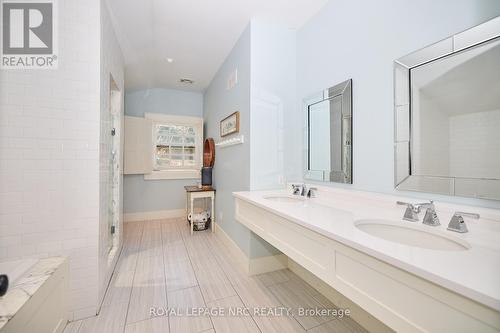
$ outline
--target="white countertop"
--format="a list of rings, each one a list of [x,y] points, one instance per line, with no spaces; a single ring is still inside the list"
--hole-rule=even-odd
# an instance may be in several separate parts
[[[288,191],[254,191],[233,193],[235,197],[253,204],[327,237],[444,287],[494,309],[500,312],[500,211],[491,209],[441,203],[435,201],[436,209],[442,225],[435,227],[424,225],[420,222],[412,223],[402,220],[405,207],[396,205],[396,201],[419,202],[420,200],[366,192],[320,187],[318,197],[297,203],[278,202],[265,199],[269,195],[289,195]],[[355,221],[363,219],[382,219],[405,225],[410,225],[429,232],[445,233],[449,237],[467,242],[472,247],[464,251],[449,251],[433,250],[410,246],[389,241],[368,234],[355,227]],[[457,233],[446,230],[450,218],[456,210],[482,214],[480,220],[465,219],[470,232],[463,234]],[[420,213],[421,222],[424,214]]]

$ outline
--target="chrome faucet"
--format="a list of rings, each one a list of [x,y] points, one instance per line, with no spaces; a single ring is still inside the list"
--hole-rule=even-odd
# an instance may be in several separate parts
[[[448,230],[461,233],[465,233],[468,232],[468,229],[463,218],[464,216],[467,217],[475,219],[480,219],[480,214],[461,212],[455,212],[448,225]]]
[[[440,225],[440,222],[436,212],[434,203],[431,199],[429,203],[420,203],[414,204],[400,201],[396,201],[398,205],[406,205],[407,207],[406,211],[405,211],[403,219],[412,222],[418,222],[419,218],[418,214],[419,214],[422,208],[426,208],[426,213],[423,220],[424,224],[432,226],[436,226]]]
[[[318,189],[314,187],[310,187],[307,191],[307,195],[305,195],[309,198],[314,198],[316,197],[316,193]]]
[[[431,199],[429,203],[425,203],[420,205],[420,207],[425,208],[427,208],[426,211],[423,221],[423,225],[424,224],[431,226],[439,226],[440,224],[439,218],[436,212],[434,203]]]
[[[304,196],[308,198],[313,198],[316,196],[315,193],[317,190],[317,188],[313,187],[308,188],[306,185],[307,184],[292,184],[292,186],[293,192],[292,190],[293,195],[297,195]]]
[[[300,195],[303,196],[307,195],[306,194],[307,188],[305,184],[302,184]]]

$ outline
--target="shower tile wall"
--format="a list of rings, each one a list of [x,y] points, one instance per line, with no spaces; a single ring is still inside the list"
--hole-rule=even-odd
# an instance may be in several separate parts
[[[117,245],[121,244],[122,233],[121,222],[123,218],[123,205],[122,176],[122,147],[118,147],[116,140],[122,136],[123,125],[119,119],[123,120],[123,98],[122,96],[121,108],[117,115],[112,116],[110,110],[110,76],[123,95],[124,89],[124,62],[120,47],[114,32],[106,5],[103,0],[101,4],[101,53],[100,64],[101,68],[100,87],[100,141],[99,191],[100,195],[99,212],[99,250],[98,269],[99,273],[98,294],[98,300],[102,301],[115,262],[109,263],[109,237],[111,237],[108,223],[109,211],[112,210],[110,198],[113,197],[115,201],[115,214],[118,220],[116,225]],[[112,157],[110,153],[111,149],[116,151],[115,158],[118,165],[118,170],[114,164],[114,179],[119,181],[114,188],[109,174],[111,167]],[[116,137],[111,136],[111,127],[116,127]],[[116,195],[116,187],[118,187],[118,195]]]
[[[100,32],[100,0],[81,1],[75,0],[58,1],[59,17],[59,68],[55,70],[20,70],[0,71],[0,262],[23,257],[42,257],[56,255],[69,255],[71,271],[70,292],[70,303],[76,317],[89,315],[96,310],[98,275],[99,173],[99,62]]]

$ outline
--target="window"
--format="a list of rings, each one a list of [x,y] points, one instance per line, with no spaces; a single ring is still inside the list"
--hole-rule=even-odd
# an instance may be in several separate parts
[[[155,129],[156,131],[156,140],[154,168],[156,170],[160,170],[179,169],[183,168],[187,169],[195,167],[196,141],[196,132],[194,126],[185,125],[161,124],[157,124]]]
[[[198,178],[201,167],[202,153],[203,121],[201,118],[189,117],[171,116],[155,114],[146,114],[145,117],[152,120],[153,163],[153,173],[145,175],[145,179],[167,179]]]

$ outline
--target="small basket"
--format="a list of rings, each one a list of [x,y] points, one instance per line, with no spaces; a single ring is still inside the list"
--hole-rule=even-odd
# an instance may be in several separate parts
[[[206,220],[208,221],[194,222],[193,229],[195,231],[202,231],[208,229],[210,224],[210,220]]]
[[[191,214],[189,214],[187,219],[189,224],[193,223],[193,230],[196,231],[200,231],[208,229],[211,220],[210,215],[208,212],[203,212],[200,214],[205,214],[205,220],[200,220],[192,222],[190,216],[191,218]]]

